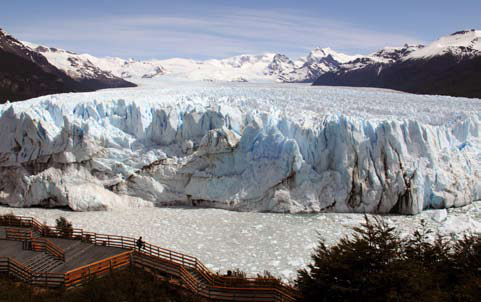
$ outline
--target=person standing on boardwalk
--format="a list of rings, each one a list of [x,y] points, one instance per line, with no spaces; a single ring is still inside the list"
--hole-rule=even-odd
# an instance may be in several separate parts
[[[139,252],[141,249],[144,245],[144,243],[142,239],[142,237],[141,235],[137,241],[136,240],[136,245],[137,245]]]

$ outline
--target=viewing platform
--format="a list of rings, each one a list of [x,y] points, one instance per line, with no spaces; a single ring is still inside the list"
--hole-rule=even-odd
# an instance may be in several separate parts
[[[114,270],[132,267],[142,269],[158,277],[169,279],[192,291],[196,295],[215,300],[224,301],[295,301],[299,291],[273,278],[244,278],[223,276],[212,272],[197,258],[146,243],[140,251],[136,248],[136,239],[122,236],[99,234],[74,228],[60,229],[42,224],[34,218],[8,215],[0,217],[0,273],[7,273],[10,277],[18,279],[33,286],[55,288],[63,287],[67,289],[110,273]]]

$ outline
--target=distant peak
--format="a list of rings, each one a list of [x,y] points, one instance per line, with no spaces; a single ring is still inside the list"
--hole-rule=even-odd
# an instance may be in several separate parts
[[[320,55],[326,56],[333,53],[337,53],[335,51],[330,48],[325,48],[317,47],[312,50],[311,50],[310,54],[313,55],[319,56]]]
[[[458,31],[452,34],[451,35],[451,36],[462,35],[472,32],[476,32],[476,30],[474,29],[469,29],[471,30],[466,30]]]
[[[332,49],[328,47],[324,47],[326,48],[321,48],[319,49],[326,53],[335,53],[337,52]]]

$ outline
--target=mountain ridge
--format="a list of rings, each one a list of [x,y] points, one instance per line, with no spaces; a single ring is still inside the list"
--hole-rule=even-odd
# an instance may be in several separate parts
[[[368,56],[340,65],[338,69],[320,75],[313,85],[367,87],[385,88],[398,90],[411,93],[455,96],[460,97],[481,98],[481,30],[465,30],[440,38],[425,46],[421,45],[406,45],[401,48],[384,49]]]
[[[67,73],[50,63],[47,58],[40,53],[32,49],[12,36],[2,29],[0,29],[0,103],[19,101],[49,94],[71,92],[79,92],[92,91],[105,88],[130,87],[134,87],[135,84],[113,76],[108,76],[101,72],[88,78],[72,77]]]
[[[440,38],[427,45],[414,45],[406,44],[400,47],[386,47],[367,55],[348,55],[334,51],[330,48],[315,47],[305,56],[294,59],[280,53],[246,54],[220,59],[197,60],[178,58],[145,61],[112,57],[99,58],[89,54],[78,54],[71,51],[16,40],[7,47],[26,48],[18,53],[29,51],[36,54],[28,55],[27,60],[32,60],[47,72],[62,77],[64,73],[75,82],[63,79],[59,82],[70,83],[71,88],[65,91],[87,91],[110,87],[130,87],[134,85],[126,80],[141,83],[143,79],[148,79],[166,76],[176,78],[200,81],[262,82],[311,83],[318,85],[388,88],[414,93],[439,94],[472,97],[481,97],[480,89],[476,88],[481,85],[476,79],[481,77],[478,60],[481,55],[481,31],[472,29],[460,31]],[[3,36],[9,36],[2,30]]]
[[[202,61],[182,58],[175,58],[160,60],[147,60],[143,61],[113,57],[100,58],[87,54],[79,54],[66,50],[25,42],[33,51],[40,52],[56,67],[75,77],[86,78],[89,71],[95,69],[101,72],[125,79],[142,79],[170,75],[195,80],[248,81],[308,82],[312,82],[321,74],[336,68],[343,62],[359,57],[338,53],[329,48],[315,48],[305,57],[298,58],[294,60],[281,53],[246,54],[229,57],[222,59],[210,59]]]

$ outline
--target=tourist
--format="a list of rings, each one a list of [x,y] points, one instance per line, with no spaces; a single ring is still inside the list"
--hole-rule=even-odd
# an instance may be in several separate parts
[[[144,248],[144,243],[142,239],[142,236],[140,236],[136,243],[137,246],[139,250],[140,251],[143,246]]]

